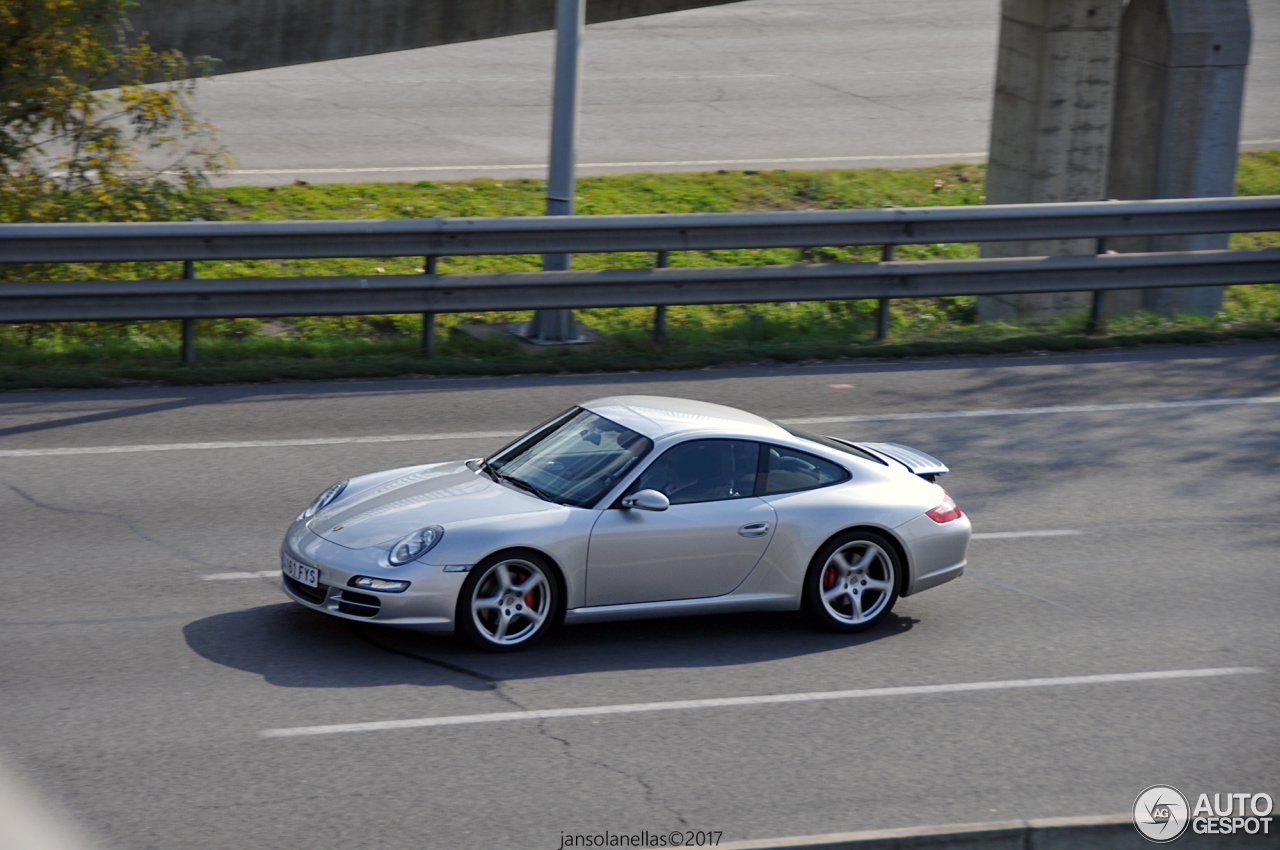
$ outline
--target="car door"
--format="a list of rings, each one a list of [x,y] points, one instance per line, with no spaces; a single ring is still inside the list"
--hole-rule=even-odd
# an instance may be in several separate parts
[[[720,596],[735,589],[758,563],[770,541],[776,522],[774,510],[754,495],[760,444],[734,440],[691,440],[671,448],[649,465],[628,490],[628,494],[651,488],[664,493],[672,503],[664,512],[612,507],[604,511],[592,530],[588,555],[586,605],[595,606]]]

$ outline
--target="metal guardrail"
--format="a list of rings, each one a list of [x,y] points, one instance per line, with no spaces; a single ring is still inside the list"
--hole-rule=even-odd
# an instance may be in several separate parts
[[[197,319],[310,315],[424,313],[424,351],[431,353],[435,313],[448,312],[881,298],[880,325],[883,334],[889,298],[1231,285],[1280,281],[1280,249],[1173,252],[910,262],[892,260],[894,245],[930,243],[1090,239],[1101,245],[1114,238],[1280,230],[1280,196],[995,206],[967,206],[712,214],[424,219],[361,221],[0,224],[0,263],[129,262],[184,261],[185,277],[179,280],[56,281],[0,284],[0,323],[183,319],[185,363],[193,358],[191,322]],[[424,256],[426,275],[194,279],[194,261],[409,256]],[[452,255],[590,253],[657,251],[660,268],[442,275],[434,273],[437,257]],[[883,244],[882,262],[733,267],[665,268],[669,251]],[[1094,321],[1100,321],[1100,299],[1095,296]],[[654,326],[660,335],[663,315],[659,309]]]
[[[106,262],[474,255],[662,251],[1071,239],[1280,230],[1280,196],[1017,205],[963,206],[807,211],[552,217],[547,216],[319,221],[40,224],[0,224],[0,263]]]
[[[934,261],[644,269],[474,274],[249,278],[13,283],[0,285],[0,323],[107,320],[132,320],[478,311],[878,298],[893,298],[1247,284],[1280,281],[1280,247],[1271,249]]]

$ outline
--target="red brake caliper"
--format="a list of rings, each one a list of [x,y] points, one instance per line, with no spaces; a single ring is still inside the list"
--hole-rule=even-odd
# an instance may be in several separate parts
[[[836,571],[832,569],[828,569],[823,577],[823,590],[830,590],[836,584],[837,578]]]
[[[531,590],[524,596],[524,603],[528,608],[533,609],[534,605],[533,599],[535,591]],[[518,580],[523,583],[529,576],[525,575]]]

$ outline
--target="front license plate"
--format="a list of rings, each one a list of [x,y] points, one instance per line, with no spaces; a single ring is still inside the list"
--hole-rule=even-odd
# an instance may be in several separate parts
[[[282,573],[300,583],[314,588],[318,586],[319,572],[317,568],[308,566],[294,560],[283,553],[281,557]]]

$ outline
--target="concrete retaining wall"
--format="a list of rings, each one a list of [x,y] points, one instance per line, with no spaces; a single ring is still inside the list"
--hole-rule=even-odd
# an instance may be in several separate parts
[[[160,49],[177,48],[189,57],[210,56],[218,59],[217,74],[336,59],[553,29],[555,0],[217,0],[141,0],[129,15],[136,33],[148,32],[150,44]],[[736,0],[591,0],[586,7],[588,24],[729,3]]]

